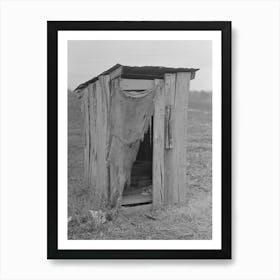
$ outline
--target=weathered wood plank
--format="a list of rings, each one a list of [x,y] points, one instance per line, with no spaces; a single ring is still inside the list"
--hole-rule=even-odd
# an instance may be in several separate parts
[[[151,203],[152,201],[152,194],[146,193],[148,194],[143,195],[142,193],[136,193],[132,194],[128,194],[123,196],[122,200],[122,204],[123,206],[127,205],[140,204],[147,203]]]
[[[92,205],[93,208],[99,208],[104,207],[107,202],[108,198],[108,177],[106,165],[106,161],[107,151],[106,147],[107,125],[107,106],[106,95],[103,94],[99,80],[93,84],[88,86],[90,93],[90,134],[90,178],[90,189]]]
[[[102,120],[100,128],[100,136],[101,134],[100,141],[101,157],[100,161],[101,161],[100,169],[99,172],[102,172],[103,178],[103,185],[102,183],[103,189],[103,199],[106,204],[108,200],[108,192],[109,186],[108,188],[109,180],[108,182],[107,158],[108,152],[107,154],[108,146],[108,136],[109,130],[108,132],[109,126],[109,112],[108,114],[110,100],[109,102],[109,96],[110,92],[108,88],[108,77],[105,77],[104,87],[104,91],[101,85],[99,81],[99,83],[101,91],[100,90],[101,95],[102,105]]]
[[[189,87],[190,73],[182,73],[177,73],[176,86],[176,91],[175,93],[176,99],[174,100],[175,114],[174,126],[176,127],[175,134],[176,132],[176,155],[173,155],[176,157],[177,169],[177,178],[178,176],[177,186],[175,186],[174,190],[177,194],[178,199],[177,202],[181,204],[186,203],[187,199],[187,169],[186,171],[187,163],[187,119],[188,97],[189,93],[188,89]]]
[[[118,187],[121,183],[122,168],[121,169],[121,165],[119,169],[119,162],[114,160],[115,158],[121,162],[123,162],[123,156],[121,148],[121,144],[118,138],[117,137],[109,136],[111,137],[110,142],[108,158],[109,162],[109,173],[110,171],[109,180],[109,203],[111,207],[118,207],[120,202],[119,199],[119,191]],[[119,86],[119,79],[115,79],[111,81],[111,85],[110,89],[112,93],[112,95],[116,92]],[[111,116],[116,113],[114,112],[120,110],[120,108],[111,107],[112,113],[111,111]],[[119,155],[116,154],[116,151],[118,151]],[[111,119],[110,122],[112,122]],[[111,133],[112,135],[112,130]]]
[[[129,207],[121,207],[120,212],[121,213],[128,215],[138,215],[146,212],[150,212],[152,209],[152,204],[146,204],[137,206]]]
[[[103,95],[103,99],[104,99],[106,103],[107,117],[105,115],[105,124],[107,128],[106,139],[106,148],[107,152],[106,159],[108,159],[109,148],[110,144],[110,122],[111,102],[110,80],[110,76],[108,75],[103,76],[103,75],[99,77],[99,78],[101,89],[101,91]]]
[[[106,158],[107,186],[107,196],[109,199],[110,195],[110,165],[108,161],[110,146],[111,141],[110,130],[110,122],[111,102],[111,98],[110,83],[110,79],[111,81],[110,75],[101,75],[100,77],[99,75],[99,80],[103,97],[104,98],[105,97],[107,112],[107,116],[105,119],[105,124],[107,128],[106,137]]]
[[[120,88],[123,90],[145,90],[153,88],[155,84],[154,85],[154,80],[150,80],[132,79],[121,79],[120,82]]]
[[[190,73],[178,73],[176,74],[165,74],[165,92],[166,106],[171,106],[171,114],[169,124],[169,128],[173,137],[173,149],[165,149],[165,177],[166,187],[166,204],[185,203],[187,199],[187,178],[186,174],[187,160],[187,119],[188,97],[188,90],[190,77]],[[168,131],[164,132],[168,134]],[[168,138],[168,135],[164,136]]]
[[[165,187],[164,178],[164,128],[165,102],[165,98],[162,80],[155,80],[155,83],[158,84],[157,93],[154,103],[154,109],[153,144],[153,207],[154,209],[158,208],[162,206],[164,202],[164,185]]]
[[[89,115],[88,119],[89,119],[88,125],[89,135],[89,171],[88,178],[89,176],[90,187],[93,191],[95,190],[96,182],[96,177],[97,169],[95,159],[96,159],[97,149],[97,142],[95,138],[96,132],[96,116],[97,118],[96,111],[96,87],[95,83],[93,84],[92,84],[87,87],[88,91],[88,115]]]
[[[174,203],[176,201],[176,197],[174,195],[173,189],[176,184],[177,186],[177,178],[175,170],[176,170],[176,163],[174,159],[174,146],[175,144],[173,139],[173,149],[165,149],[164,153],[165,163],[165,204],[169,205]],[[176,74],[165,74],[164,84],[165,100],[165,105],[170,107],[169,131],[172,136],[174,135],[174,115],[171,111],[175,110],[174,109],[175,88]],[[165,137],[169,137],[167,136],[168,131],[165,131]]]
[[[83,92],[81,107],[83,107],[81,109],[83,117],[83,123],[84,127],[83,131],[84,145],[84,184],[87,186],[89,186],[89,159],[90,155],[89,150],[89,119],[88,100],[88,91],[86,88]]]

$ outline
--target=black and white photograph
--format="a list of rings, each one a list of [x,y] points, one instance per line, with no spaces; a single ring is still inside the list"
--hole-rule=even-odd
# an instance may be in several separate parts
[[[171,280],[280,280],[280,171],[280,56],[280,0],[219,1],[169,0],[130,1],[118,0],[66,0],[60,1],[0,0],[0,279],[27,280]]]
[[[222,78],[221,31],[117,31],[60,31],[58,35],[58,226],[58,249],[115,250],[129,249],[140,250],[210,250],[222,251],[222,193],[221,170]],[[230,221],[230,203],[226,215]],[[230,156],[227,164],[230,166]],[[230,193],[230,183],[227,187]]]
[[[68,41],[68,80],[69,84],[68,103],[68,239],[212,239],[212,134],[211,41]],[[106,68],[115,61],[120,61],[126,65],[116,64],[107,70]],[[84,82],[82,76],[86,79],[92,74],[97,76]],[[189,90],[196,77],[199,81]],[[83,81],[80,85],[75,85],[76,80]]]

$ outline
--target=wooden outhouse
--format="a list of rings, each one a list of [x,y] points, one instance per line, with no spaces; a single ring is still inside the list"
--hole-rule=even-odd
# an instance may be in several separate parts
[[[109,208],[147,204],[152,203],[153,208],[158,208],[164,205],[186,203],[188,190],[187,183],[187,112],[190,80],[194,79],[197,69],[189,68],[170,68],[149,66],[141,67],[122,66],[118,64],[98,76],[82,84],[76,88],[75,93],[81,100],[81,106],[83,114],[84,152],[84,182],[89,188],[90,198],[93,209]]]

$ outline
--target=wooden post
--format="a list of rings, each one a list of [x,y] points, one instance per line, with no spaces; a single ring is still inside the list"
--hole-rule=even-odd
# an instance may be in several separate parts
[[[153,130],[153,208],[155,209],[160,207],[164,202],[164,142],[164,124],[165,116],[164,118],[165,112],[165,99],[163,87],[163,80],[155,80],[155,83],[158,84],[157,93],[154,104],[154,114],[153,123],[154,121]]]

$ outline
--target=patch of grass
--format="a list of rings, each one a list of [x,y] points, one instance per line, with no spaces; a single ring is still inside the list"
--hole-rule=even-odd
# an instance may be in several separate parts
[[[108,219],[106,223],[97,223],[92,218],[89,212],[90,208],[88,197],[89,190],[83,185],[83,151],[82,120],[80,110],[79,101],[69,92],[68,97],[69,114],[68,117],[68,215],[72,216],[72,220],[68,224],[68,239],[162,239],[166,240],[171,239],[212,239],[212,122],[211,99],[208,95],[190,96],[190,107],[188,111],[188,116],[187,171],[189,191],[188,196],[189,200],[187,205],[179,207],[175,206],[151,212],[151,214],[156,220],[148,219],[145,213],[131,214],[125,214],[121,212],[117,215],[116,219]]]
[[[145,213],[131,214],[127,214],[124,212],[120,212],[116,219],[97,226],[93,221],[90,216],[81,216],[79,221],[75,220],[69,223],[69,239],[147,239],[167,240],[176,239],[193,239],[197,240],[202,239],[212,239],[211,212],[208,210],[211,209],[211,195],[204,196],[201,196],[200,201],[196,198],[192,198],[187,206],[183,206],[179,207],[175,206],[150,212],[154,219],[152,220],[146,217]]]

